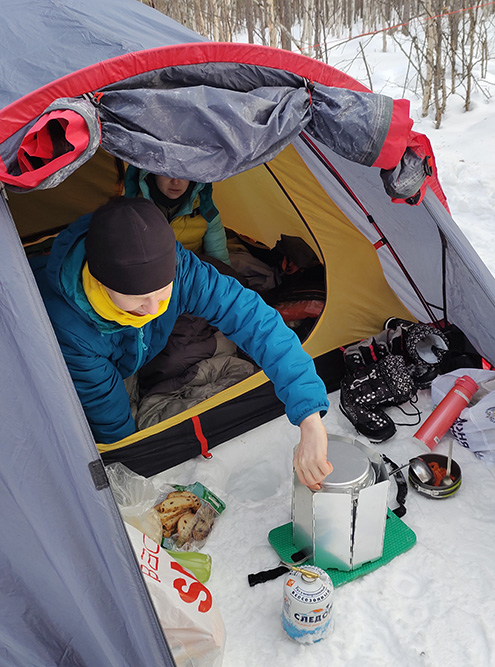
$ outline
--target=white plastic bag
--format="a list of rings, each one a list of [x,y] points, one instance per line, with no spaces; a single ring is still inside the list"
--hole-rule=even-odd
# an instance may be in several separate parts
[[[459,369],[435,378],[431,386],[432,409],[434,409],[452,388],[456,379],[464,375],[468,375],[478,384],[479,388],[468,406],[464,408],[450,429],[457,441],[464,447],[471,450],[479,459],[495,462],[495,371],[471,368],[466,369]]]
[[[157,494],[156,489],[151,479],[144,478],[118,462],[105,467],[110,486],[124,521],[133,526],[155,541],[160,542],[162,538],[162,527],[159,515],[153,508]]]
[[[131,525],[125,524],[153,604],[175,661],[178,667],[221,667],[225,642],[225,630],[223,620],[208,588],[200,582],[155,542]]]

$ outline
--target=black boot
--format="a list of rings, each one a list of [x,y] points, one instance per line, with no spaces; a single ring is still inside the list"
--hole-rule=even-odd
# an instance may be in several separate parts
[[[343,355],[346,371],[351,374],[364,367],[377,362],[381,359],[390,354],[404,354],[405,350],[403,346],[403,342],[402,330],[385,329],[375,335],[350,345],[344,349]]]
[[[384,324],[384,329],[390,332],[390,339],[397,341],[402,338],[402,345],[409,372],[414,381],[417,388],[422,389],[428,388],[433,380],[438,374],[440,365],[448,350],[448,341],[445,335],[439,330],[429,325],[419,323],[415,323],[397,318],[389,318]]]
[[[374,442],[380,442],[393,436],[396,430],[393,420],[384,412],[383,407],[400,405],[413,397],[416,392],[414,384],[406,368],[403,356],[389,354],[376,362],[345,376],[341,382],[340,399],[340,409],[360,433],[364,435]]]

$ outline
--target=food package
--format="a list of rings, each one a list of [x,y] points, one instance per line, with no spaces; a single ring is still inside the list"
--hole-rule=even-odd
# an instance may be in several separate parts
[[[162,536],[161,545],[168,550],[198,550],[203,546],[213,527],[215,521],[225,508],[224,502],[198,481],[188,486],[174,485],[172,489],[163,491],[154,507],[158,514],[162,525]]]

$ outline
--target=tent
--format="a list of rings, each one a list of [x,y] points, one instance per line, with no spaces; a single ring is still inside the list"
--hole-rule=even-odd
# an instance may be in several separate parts
[[[390,315],[459,328],[480,359],[495,361],[495,342],[491,334],[495,287],[493,279],[450,216],[427,138],[413,131],[407,102],[376,95],[341,72],[305,57],[261,46],[210,43],[136,0],[10,0],[3,3],[0,108],[0,235],[2,406],[2,611],[0,657],[4,665],[116,665],[173,664],[110,492],[102,464],[119,460],[146,476],[198,454],[283,412],[262,372],[167,421],[111,445],[95,445],[38,292],[23,247],[46,238],[120,191],[122,162],[192,180],[214,182],[214,196],[225,226],[271,248],[282,233],[301,237],[324,266],[326,285],[324,309],[304,342],[330,392],[337,387],[342,369],[341,347],[378,331]]]
[[[97,8],[87,1],[77,13],[71,2],[35,4],[39,22],[25,26],[22,21],[23,3],[6,10],[5,34],[13,40],[17,26],[22,25],[22,38],[32,46],[21,60],[14,49],[4,46],[0,152],[0,179],[5,184],[15,225],[24,244],[45,238],[122,190],[122,164],[129,163],[157,172],[214,183],[214,198],[226,227],[272,248],[282,233],[304,239],[324,266],[326,295],[323,311],[304,342],[329,390],[336,389],[342,372],[341,347],[378,331],[389,315],[459,327],[482,357],[494,359],[493,343],[488,326],[473,326],[481,313],[491,313],[493,280],[450,217],[428,138],[413,131],[407,102],[372,94],[361,84],[333,68],[303,56],[262,46],[210,43],[134,1],[118,5],[125,18],[115,22],[110,1]],[[220,443],[283,413],[283,407],[261,371],[191,408],[115,443],[97,445],[105,463],[121,461],[140,474],[150,475],[210,449]],[[53,54],[51,30],[68,36]]]

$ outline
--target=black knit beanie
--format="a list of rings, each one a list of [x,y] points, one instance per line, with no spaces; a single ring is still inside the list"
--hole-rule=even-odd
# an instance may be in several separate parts
[[[92,216],[85,241],[85,245],[89,271],[103,285],[117,292],[127,295],[138,295],[151,293],[165,287],[173,281],[176,269],[175,236],[164,215],[154,203],[142,198],[130,198],[120,197],[109,202],[96,210]]]

